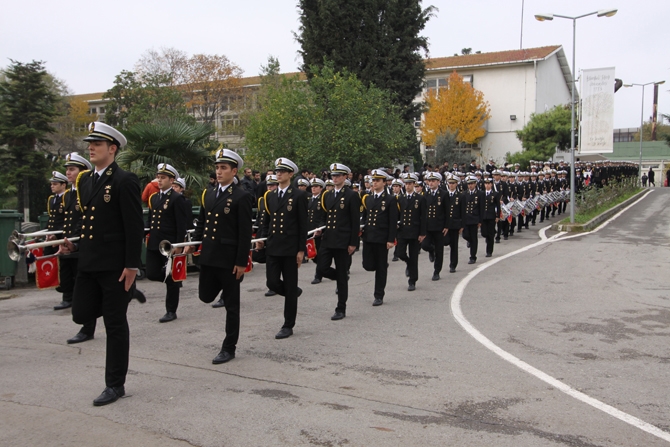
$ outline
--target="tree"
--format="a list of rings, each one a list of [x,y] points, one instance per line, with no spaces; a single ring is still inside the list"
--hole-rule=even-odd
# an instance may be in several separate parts
[[[447,88],[433,89],[426,94],[426,105],[427,109],[422,122],[421,132],[424,143],[428,146],[434,146],[438,136],[448,132],[455,134],[460,143],[475,144],[485,135],[486,131],[484,126],[486,121],[490,118],[490,106],[484,99],[483,93],[475,89],[454,71],[449,78]]]
[[[140,75],[134,72],[123,70],[115,79],[113,87],[104,94],[103,98],[111,100],[107,103],[105,118],[107,123],[122,130],[133,126],[138,123],[149,123],[156,120],[174,118],[194,122],[194,118],[189,115],[182,94],[173,84],[173,79],[170,74],[160,73],[147,73]]]
[[[57,115],[58,96],[52,89],[53,84],[41,61],[33,61],[27,64],[11,60],[11,64],[4,72],[3,78],[0,82],[0,161],[3,165],[3,184],[16,186],[18,209],[24,210],[26,220],[44,211],[48,193],[47,182],[50,165],[45,153],[37,148],[37,144],[51,144],[48,135],[55,130],[52,124]]]
[[[530,160],[547,160],[552,158],[556,150],[569,150],[571,143],[571,110],[569,105],[559,105],[546,112],[538,114],[531,114],[529,121],[522,130],[516,132],[518,139],[522,142],[523,151],[519,153],[507,155],[507,161],[527,165]]]
[[[128,146],[117,155],[117,161],[120,166],[137,174],[142,182],[147,183],[156,177],[156,167],[161,163],[167,163],[175,167],[189,185],[197,185],[200,190],[207,185],[209,172],[212,165],[212,154],[218,144],[209,138],[216,132],[211,125],[186,121],[179,118],[174,118],[148,123],[138,123],[125,130],[124,134],[128,140]]]
[[[87,128],[87,124],[98,119],[97,114],[90,114],[88,104],[84,101],[78,100],[71,96],[61,98],[59,104],[60,114],[53,123],[55,131],[48,136],[52,141],[51,145],[44,148],[52,153],[57,159],[71,152],[81,152],[83,146],[82,142],[84,137],[88,134]]]
[[[468,163],[472,160],[469,149],[466,151],[459,149],[460,145],[456,133],[447,132],[437,137],[434,148],[434,155],[431,160],[426,161],[437,166],[442,165],[446,160],[451,165],[454,163]]]
[[[657,124],[656,129],[656,140],[659,141],[667,140],[670,136],[670,125],[662,124]],[[643,141],[651,141],[652,128],[652,124],[650,121],[643,124]],[[639,131],[634,136],[634,141],[639,142]]]
[[[255,166],[262,166],[279,157],[289,157],[300,166],[305,166],[318,171],[333,162],[344,163],[354,170],[363,170],[373,166],[389,165],[398,160],[410,155],[416,137],[412,125],[402,119],[400,108],[392,104],[390,92],[374,87],[368,88],[352,74],[347,72],[337,73],[331,64],[321,68],[312,67],[312,80],[308,85],[296,78],[289,79],[283,76],[278,88],[269,81],[258,95],[259,109],[251,118],[246,137],[248,146],[247,157]]]
[[[314,74],[313,70],[324,66],[325,61],[331,61],[336,72],[345,69],[356,75],[365,86],[375,86],[392,92],[393,103],[399,106],[406,121],[413,122],[420,117],[420,105],[414,104],[414,99],[422,90],[425,71],[424,56],[428,54],[427,38],[419,35],[436,10],[433,6],[422,9],[419,0],[353,0],[346,2],[335,0],[299,0],[300,28],[295,36],[301,47],[300,53],[303,59],[302,69],[311,80]]]

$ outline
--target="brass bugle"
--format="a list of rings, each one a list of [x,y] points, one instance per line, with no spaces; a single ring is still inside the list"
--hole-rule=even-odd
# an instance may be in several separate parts
[[[159,251],[163,256],[170,257],[174,253],[176,249],[188,246],[199,245],[203,242],[199,241],[195,241],[179,243],[174,243],[174,244],[167,240],[164,240],[159,243]]]
[[[8,254],[11,260],[15,261],[19,261],[22,255],[31,249],[61,245],[66,241],[63,239],[54,240],[31,244],[22,245],[11,239],[8,241],[7,248]],[[77,242],[80,238],[78,237],[74,237],[67,240],[71,242]]]
[[[10,240],[14,240],[20,245],[24,244],[25,241],[30,237],[34,237],[36,238],[50,235],[61,234],[62,230],[49,231],[45,230],[41,230],[36,232],[28,233],[20,233],[16,230],[13,230],[10,236]]]

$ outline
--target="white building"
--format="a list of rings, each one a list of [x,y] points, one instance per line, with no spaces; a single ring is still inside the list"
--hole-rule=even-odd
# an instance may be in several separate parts
[[[478,157],[483,163],[492,157],[497,163],[503,162],[506,152],[514,153],[522,150],[521,142],[517,139],[515,131],[520,130],[526,125],[532,113],[542,113],[558,105],[569,104],[571,99],[571,73],[562,46],[549,46],[537,48],[465,55],[440,58],[431,58],[426,61],[426,90],[434,88],[446,88],[449,75],[455,71],[484,95],[484,99],[489,103],[491,117],[487,123],[487,133],[477,146],[473,146],[473,156]],[[421,151],[425,155],[425,144]]]

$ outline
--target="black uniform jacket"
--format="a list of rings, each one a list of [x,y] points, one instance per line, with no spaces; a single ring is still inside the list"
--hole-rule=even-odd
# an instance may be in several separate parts
[[[240,187],[231,184],[224,191],[219,193],[217,198],[217,189],[206,188],[203,194],[199,216],[193,239],[202,241],[202,247],[199,261],[201,265],[223,268],[232,268],[236,266],[246,266],[250,249],[252,230],[252,217],[253,199],[251,195]]]
[[[188,206],[183,195],[171,189],[164,194],[162,200],[160,192],[151,195],[148,202],[149,206],[149,237],[147,249],[157,251],[161,240],[167,240],[173,243],[179,243],[184,241],[189,224],[190,216],[192,211]]]
[[[509,201],[509,185],[505,182],[501,181],[499,182],[493,182],[492,190],[498,194],[500,200],[506,205]]]
[[[264,207],[258,211],[266,214],[263,218],[263,224],[260,229],[260,237],[267,237],[266,248],[266,254],[270,256],[294,256],[300,251],[304,251],[307,237],[308,215],[307,210],[308,206],[306,192],[291,185],[286,190],[284,196],[279,200],[278,190],[267,191],[264,196]]]
[[[80,236],[81,232],[81,215],[82,217],[81,209],[77,200],[77,195],[76,190],[67,190],[63,197],[64,220],[63,229],[63,236],[68,238]]]
[[[447,228],[447,207],[446,192],[439,188],[434,196],[431,189],[427,189],[424,195],[427,212],[427,216],[426,231],[443,231],[443,229]]]
[[[323,220],[319,226],[326,226],[322,238],[321,247],[332,249],[345,249],[351,246],[357,246],[359,243],[359,238],[361,203],[360,196],[349,188],[343,187],[336,198],[333,190],[322,193],[321,206],[324,211]]]
[[[47,230],[52,231],[62,230],[64,225],[64,197],[65,193],[59,197],[55,195],[49,196],[47,203],[47,214],[48,212]]]
[[[491,190],[488,196],[486,195],[486,191],[481,191],[480,194],[481,194],[480,199],[483,203],[482,216],[482,220],[494,220],[500,216],[500,195]]]
[[[463,220],[465,225],[476,225],[482,223],[482,215],[483,201],[481,200],[480,191],[475,190],[473,191],[466,191],[463,195],[463,199],[465,203],[465,214]]]
[[[416,239],[420,236],[426,236],[427,214],[427,209],[425,196],[416,193],[412,193],[411,198],[406,195],[401,195],[398,200],[400,207],[400,214],[399,218],[400,222],[398,237],[404,239]]]
[[[376,200],[373,192],[363,198],[363,217],[362,222],[364,226],[363,235],[363,241],[371,243],[381,243],[394,242],[397,234],[398,216],[398,204],[396,198],[393,194],[389,194],[384,190]]]
[[[311,196],[308,199],[308,231],[318,228],[322,220],[323,220],[324,212],[323,208],[321,206],[321,195],[324,193],[320,193],[317,197]]]
[[[94,171],[84,171],[77,177],[76,186],[80,207],[82,211],[81,230],[79,245],[79,270],[84,271],[113,271],[125,268],[140,268],[142,240],[144,236],[144,227],[140,185],[137,176],[120,168],[114,161],[102,174],[94,186]]]
[[[448,191],[445,196],[445,199],[447,211],[447,223],[446,228],[455,230],[463,228],[464,223],[463,219],[465,215],[465,201],[463,196],[461,193],[455,192],[452,197]]]

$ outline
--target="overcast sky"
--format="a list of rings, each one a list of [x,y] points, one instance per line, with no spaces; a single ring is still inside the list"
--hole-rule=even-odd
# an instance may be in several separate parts
[[[225,0],[160,0],[117,0],[113,2],[23,0],[4,3],[0,15],[0,67],[6,67],[11,59],[23,62],[44,60],[48,71],[63,79],[76,94],[106,91],[112,86],[114,76],[124,69],[132,70],[139,57],[149,48],[173,47],[189,53],[223,54],[243,69],[246,76],[255,76],[270,54],[279,58],[283,72],[296,71],[300,61],[293,33],[299,31],[297,0],[248,0],[244,2]],[[577,72],[585,68],[616,67],[616,76],[626,83],[644,83],[670,79],[669,42],[670,0],[525,0],[523,23],[523,46],[527,48],[550,45],[563,45],[569,62],[572,56],[572,21],[558,18],[551,22],[537,22],[533,14],[546,12],[574,16],[608,8],[618,8],[618,13],[612,18],[585,17],[577,21]],[[522,0],[436,0],[422,3],[423,8],[432,5],[440,9],[429,22],[423,34],[429,38],[430,57],[451,56],[465,47],[484,52],[518,49],[520,44]],[[642,95],[641,87],[620,89],[615,96],[614,128],[639,126]],[[670,81],[659,92],[659,112],[670,113]],[[645,121],[651,114],[653,87],[645,87]]]

